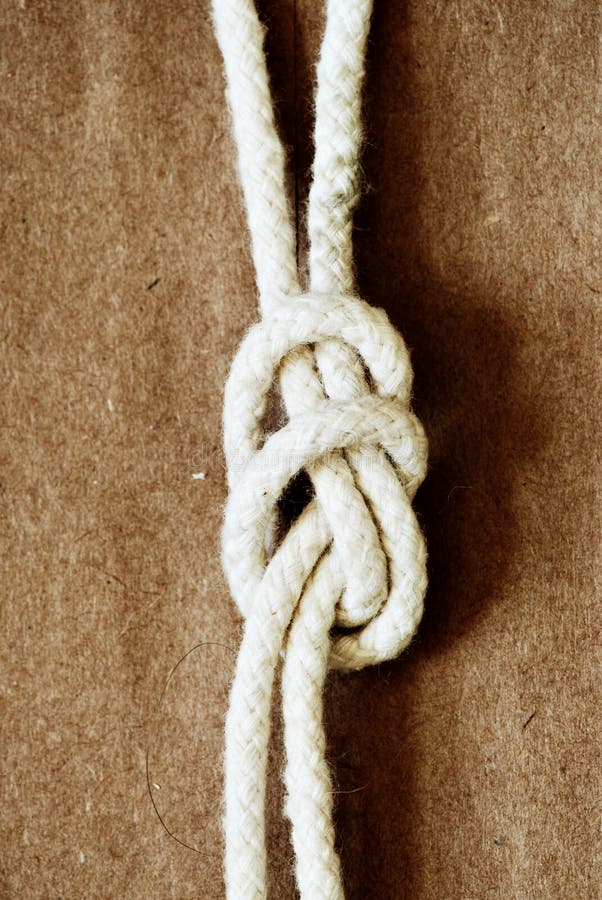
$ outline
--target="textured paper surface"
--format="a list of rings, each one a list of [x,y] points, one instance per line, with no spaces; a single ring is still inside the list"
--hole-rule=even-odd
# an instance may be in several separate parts
[[[222,898],[220,821],[222,724],[241,627],[219,566],[219,531],[225,494],[220,424],[223,383],[243,330],[256,319],[254,280],[218,53],[204,2],[9,2],[2,7],[1,99],[2,515],[2,791],[0,895],[4,898]],[[430,434],[430,473],[416,501],[429,543],[431,581],[425,618],[415,643],[400,661],[330,683],[327,699],[329,745],[337,786],[337,825],[350,899],[597,898],[599,773],[600,415],[601,180],[600,13],[596,2],[377,2],[368,67],[364,169],[368,190],[357,218],[356,244],[362,295],[386,309],[412,349],[416,374],[415,407]],[[294,151],[300,220],[310,164],[311,73],[321,27],[321,2],[262,2],[285,139]],[[272,897],[294,897],[287,830],[281,819],[277,733],[268,805]],[[167,835],[150,802],[145,764],[148,751],[150,790],[166,825],[190,850]]]

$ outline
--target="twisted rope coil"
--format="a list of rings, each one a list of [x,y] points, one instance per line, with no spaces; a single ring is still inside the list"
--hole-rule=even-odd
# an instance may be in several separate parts
[[[234,599],[246,621],[226,721],[225,864],[227,894],[230,900],[259,900],[266,897],[265,787],[274,676],[281,657],[285,751],[286,812],[291,822],[298,888],[303,900],[342,900],[343,887],[332,822],[332,787],[325,754],[321,696],[328,669],[354,670],[394,657],[409,643],[421,618],[426,582],[426,549],[410,503],[426,472],[427,442],[422,428],[410,409],[412,370],[406,346],[383,312],[354,296],[351,217],[359,195],[357,164],[361,135],[361,87],[371,4],[368,0],[330,0],[318,72],[314,169],[309,205],[309,291],[302,291],[296,262],[294,234],[284,183],[284,153],[276,132],[263,50],[263,33],[251,0],[214,0],[214,22],[223,54],[263,316],[242,341],[225,388],[224,439],[230,489],[223,530],[223,564]],[[290,481],[303,469],[312,481],[313,497],[281,540],[276,539],[278,502]],[[263,425],[269,391],[277,379],[289,421],[278,431],[266,436]]]

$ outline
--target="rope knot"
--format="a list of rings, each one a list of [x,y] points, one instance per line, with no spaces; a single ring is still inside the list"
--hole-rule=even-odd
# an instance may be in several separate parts
[[[332,820],[332,790],[322,718],[322,694],[328,668],[356,669],[394,657],[410,642],[421,616],[426,583],[426,550],[410,501],[425,474],[427,446],[422,428],[410,410],[412,373],[406,345],[382,312],[354,296],[352,220],[359,193],[358,162],[362,137],[361,88],[372,0],[328,0],[324,35],[317,70],[313,166],[307,213],[307,294],[301,290],[296,238],[286,186],[284,149],[277,133],[263,46],[263,29],[252,0],[213,0],[214,24],[223,55],[263,320],[248,331],[234,360],[225,391],[224,438],[230,489],[223,529],[223,564],[236,603],[246,619],[226,723],[225,872],[228,900],[266,900],[265,791],[275,670],[282,657],[282,707],[284,726],[286,806],[295,853],[297,885],[302,900],[344,900],[343,882]],[[314,494],[282,538],[278,520],[279,499],[301,469],[309,476]],[[267,434],[264,423],[268,398],[277,379],[288,420],[277,432]]]
[[[304,588],[291,597],[289,589],[301,572],[319,583],[323,601],[331,604],[335,625],[357,629],[337,636],[331,643],[330,665],[337,668],[359,668],[394,656],[409,642],[420,620],[425,585],[423,540],[410,503],[426,471],[427,443],[421,425],[409,409],[412,373],[407,347],[384,313],[354,296],[307,294],[273,304],[266,316],[249,330],[234,360],[225,393],[225,444],[231,491],[226,510],[222,556],[232,592],[242,614],[248,617],[253,606],[275,595],[265,587],[279,578],[279,608],[269,612],[291,618]],[[280,544],[272,551],[278,502],[290,481],[303,469],[313,484],[314,496]],[[278,374],[289,422],[266,438],[262,426],[268,395]]]

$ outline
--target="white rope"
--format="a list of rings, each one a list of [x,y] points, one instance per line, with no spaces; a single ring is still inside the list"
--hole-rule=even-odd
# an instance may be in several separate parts
[[[298,889],[303,900],[340,900],[344,895],[332,821],[332,785],[326,760],[321,697],[328,668],[351,670],[390,659],[408,645],[421,619],[426,582],[426,550],[410,503],[426,471],[427,444],[423,430],[410,409],[412,370],[406,346],[382,310],[372,308],[354,294],[352,218],[359,194],[358,157],[361,144],[361,90],[372,0],[330,0],[318,69],[314,164],[308,216],[310,246],[308,290],[302,289],[296,263],[294,231],[285,188],[285,155],[276,131],[263,48],[263,31],[251,0],[213,0],[214,23],[224,62],[263,318],[246,335],[234,360],[224,394],[224,438],[230,490],[223,531],[223,564],[234,599],[246,620],[226,721],[225,874],[229,900],[261,900],[267,896],[264,809],[273,684],[277,665],[283,657],[282,694],[286,758],[286,812],[291,822]],[[300,469],[308,473],[315,494],[283,538],[276,542],[278,500]],[[278,431],[267,436],[262,425],[269,393],[277,378],[289,421]]]

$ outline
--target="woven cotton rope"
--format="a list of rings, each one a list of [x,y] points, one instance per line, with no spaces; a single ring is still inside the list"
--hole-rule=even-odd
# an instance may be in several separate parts
[[[361,100],[365,50],[372,4],[366,0],[330,0],[317,73],[315,154],[308,208],[308,283],[303,285],[296,261],[295,234],[285,187],[285,155],[276,129],[263,48],[263,30],[251,0],[213,0],[214,23],[223,58],[258,287],[261,318],[242,341],[225,388],[224,437],[230,489],[223,531],[223,564],[234,599],[246,621],[232,689],[226,727],[225,791],[226,885],[229,900],[266,898],[265,786],[274,676],[282,658],[282,705],[284,722],[286,813],[291,823],[298,889],[303,900],[341,900],[343,884],[332,819],[332,786],[326,759],[321,697],[328,668],[354,670],[395,657],[410,642],[421,618],[426,587],[426,549],[411,501],[426,472],[427,444],[422,427],[410,409],[412,370],[406,346],[383,312],[358,299],[354,289],[352,218],[359,194],[358,159],[362,137]],[[289,483],[303,469],[311,481],[314,494],[283,538],[277,533],[278,504]],[[278,382],[288,420],[280,430],[267,436],[262,425],[273,382]]]

